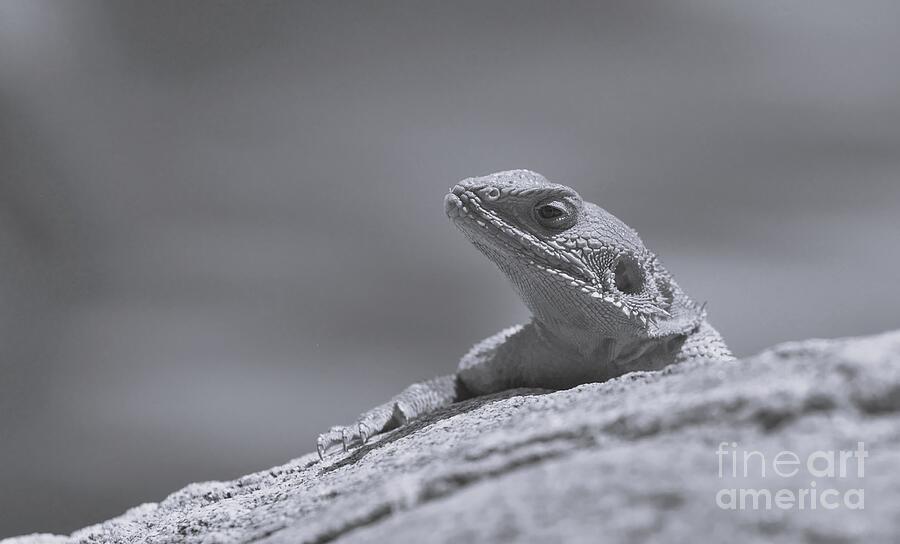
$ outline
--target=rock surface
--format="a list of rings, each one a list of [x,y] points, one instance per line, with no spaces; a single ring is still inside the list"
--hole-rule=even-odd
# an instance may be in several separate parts
[[[4,544],[124,542],[172,543],[475,542],[590,542],[607,541],[718,542],[900,542],[900,331],[866,338],[806,341],[781,345],[755,357],[732,363],[691,363],[652,373],[635,373],[601,384],[590,384],[559,392],[522,390],[465,402],[385,435],[364,447],[322,463],[311,453],[281,466],[232,481],[191,484],[157,504],[140,505],[119,517],[66,536],[35,535],[4,540]],[[727,504],[727,489],[793,490],[795,501],[790,508],[754,508],[722,509],[716,500]],[[848,458],[846,475],[822,476],[805,465],[814,451],[857,450],[859,441],[865,443],[864,474],[859,474],[858,457]],[[782,449],[796,453],[801,462],[796,475],[784,478],[774,471],[772,461]],[[818,492],[835,489],[826,501],[800,509],[796,497],[813,486]],[[815,471],[828,470],[828,460],[819,456],[812,466]],[[738,478],[731,477],[731,452],[736,452]],[[751,450],[748,473],[744,478],[742,454]],[[763,478],[760,457],[769,462]]]

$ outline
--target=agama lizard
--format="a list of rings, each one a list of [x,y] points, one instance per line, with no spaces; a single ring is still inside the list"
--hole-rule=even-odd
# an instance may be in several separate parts
[[[707,321],[705,309],[688,298],[650,250],[645,247],[636,231],[599,206],[582,200],[578,193],[566,186],[548,182],[542,175],[526,170],[513,170],[462,180],[444,198],[445,211],[451,220],[478,249],[501,269],[533,315],[529,323],[510,327],[476,344],[461,360],[456,373],[413,384],[391,400],[362,414],[354,425],[335,427],[318,437],[317,448],[320,457],[364,443],[373,436],[459,400],[520,387],[563,389],[586,383],[603,381],[636,370],[656,370],[670,364],[700,358],[723,360],[734,358],[719,334]]]

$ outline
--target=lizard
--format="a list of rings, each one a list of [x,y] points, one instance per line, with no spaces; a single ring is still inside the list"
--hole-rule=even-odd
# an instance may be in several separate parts
[[[529,322],[504,329],[476,344],[460,359],[457,372],[411,385],[387,402],[363,413],[353,425],[333,427],[316,440],[319,458],[369,442],[372,437],[458,401],[516,388],[566,389],[586,383],[601,382],[634,371],[656,371],[668,365],[696,359],[729,360],[735,359],[720,334],[708,323],[705,305],[697,305],[684,293],[653,252],[647,249],[636,231],[600,206],[584,201],[575,190],[528,170],[510,170],[459,181],[444,198],[444,212],[469,241],[501,270],[532,314]]]

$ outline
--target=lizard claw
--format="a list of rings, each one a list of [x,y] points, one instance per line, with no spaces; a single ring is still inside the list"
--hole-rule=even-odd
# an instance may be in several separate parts
[[[324,461],[327,449],[326,444],[328,440],[324,437],[327,435],[320,435],[317,440],[317,451],[320,461]]]

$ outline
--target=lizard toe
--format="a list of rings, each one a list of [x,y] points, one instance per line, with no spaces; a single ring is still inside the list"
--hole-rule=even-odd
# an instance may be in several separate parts
[[[317,450],[320,460],[323,460],[327,457],[339,451],[347,451],[344,447],[344,435],[343,431],[344,427],[338,426],[334,426],[327,432],[320,435],[317,440]]]
[[[342,428],[342,441],[345,452],[354,447],[361,445],[364,441],[359,431],[359,425],[354,425],[352,426],[347,426]]]
[[[357,425],[359,437],[360,436],[361,443],[366,444],[372,434],[372,433],[369,429],[364,422],[360,422]]]

